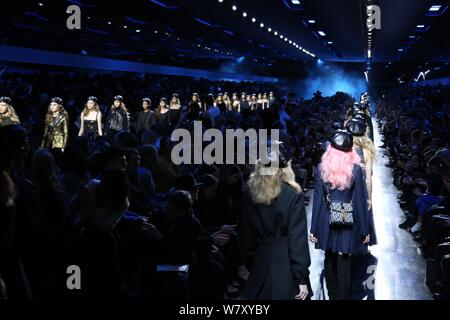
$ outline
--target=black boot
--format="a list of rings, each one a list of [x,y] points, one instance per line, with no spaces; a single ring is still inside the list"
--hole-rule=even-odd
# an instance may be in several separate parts
[[[340,253],[337,257],[337,300],[351,300],[352,296],[351,295],[352,291],[351,280],[351,256],[346,254],[340,255]]]
[[[325,260],[324,264],[325,274],[325,278],[328,294],[329,300],[336,300],[337,298],[337,255],[331,252],[327,251],[325,254]]]

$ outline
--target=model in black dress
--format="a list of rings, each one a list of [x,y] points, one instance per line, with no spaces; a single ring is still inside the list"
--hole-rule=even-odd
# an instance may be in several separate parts
[[[81,124],[78,136],[86,137],[90,143],[94,141],[98,136],[103,136],[102,129],[102,125],[101,120],[102,116],[99,107],[97,98],[93,96],[88,98],[83,111],[81,114],[80,119]]]

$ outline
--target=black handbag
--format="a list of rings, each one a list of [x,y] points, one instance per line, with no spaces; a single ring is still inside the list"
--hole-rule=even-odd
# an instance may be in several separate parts
[[[354,222],[353,217],[353,203],[351,202],[346,203],[342,202],[332,202],[330,198],[330,188],[328,183],[324,181],[325,197],[329,211],[329,224],[336,226],[353,226]]]

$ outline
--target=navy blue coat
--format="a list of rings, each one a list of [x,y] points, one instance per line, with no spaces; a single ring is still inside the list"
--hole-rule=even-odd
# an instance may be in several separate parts
[[[353,200],[353,213],[354,223],[352,227],[329,226],[329,211],[325,196],[324,183],[319,170],[316,170],[315,177],[315,188],[312,214],[311,229],[311,233],[315,235],[318,240],[315,248],[336,253],[340,252],[348,254],[363,254],[368,252],[368,247],[362,243],[368,232],[368,214],[367,195],[362,168],[358,165],[354,165],[353,169],[354,179],[350,188],[341,191],[337,189],[330,189],[330,195],[331,201],[335,201],[348,202]]]

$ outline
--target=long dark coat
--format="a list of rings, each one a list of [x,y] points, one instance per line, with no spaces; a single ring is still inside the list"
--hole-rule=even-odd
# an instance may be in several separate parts
[[[249,278],[243,293],[244,299],[259,300],[292,300],[299,292],[299,284],[309,284],[309,272],[310,260],[307,231],[307,222],[303,194],[297,192],[287,184],[283,184],[281,192],[277,199],[270,205],[254,205],[248,195],[245,201],[241,234],[243,248],[247,258],[254,256]]]
[[[142,111],[141,111],[136,114],[135,123],[135,129],[137,133],[141,133],[140,132],[149,130],[153,126],[156,124],[156,116],[154,111],[150,110],[146,112]]]

